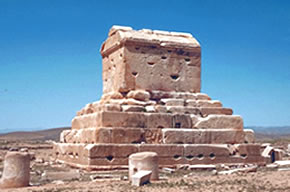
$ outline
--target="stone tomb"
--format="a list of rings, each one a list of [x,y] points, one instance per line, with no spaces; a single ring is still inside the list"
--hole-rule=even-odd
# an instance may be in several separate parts
[[[78,112],[76,117],[72,121],[72,129],[61,132],[60,143],[54,143],[54,154],[57,160],[74,166],[89,169],[104,169],[127,168],[129,155],[137,152],[150,151],[158,153],[160,166],[169,166],[173,167],[179,164],[206,164],[229,163],[251,163],[264,164],[266,159],[261,156],[260,144],[254,144],[254,134],[252,130],[244,130],[242,116],[234,115],[232,109],[223,107],[222,103],[217,100],[212,100],[206,93],[200,93],[201,53],[200,46],[196,39],[189,33],[168,32],[144,29],[137,31],[129,27],[112,26],[109,36],[102,46],[101,53],[103,60],[103,94],[101,100],[88,104]]]

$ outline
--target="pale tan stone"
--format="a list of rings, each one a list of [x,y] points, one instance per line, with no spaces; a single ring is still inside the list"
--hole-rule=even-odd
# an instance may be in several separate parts
[[[175,128],[192,128],[192,123],[191,116],[187,114],[174,114],[173,117],[173,122],[172,127]]]
[[[173,127],[173,116],[172,114],[160,113],[148,113],[150,114],[146,114],[147,119],[146,126],[148,128],[169,128]]]
[[[232,109],[228,108],[212,107],[202,107],[198,108],[199,110],[199,114],[203,117],[205,117],[211,114],[224,115],[232,115],[233,113]]]
[[[155,152],[157,153],[159,157],[171,157],[173,158],[174,156],[178,157],[182,157],[183,155],[184,150],[184,146],[183,145],[167,144],[141,144],[139,147],[139,152],[144,152],[148,151]]]
[[[30,177],[30,157],[29,153],[25,152],[10,151],[12,152],[7,152],[6,156],[5,154],[4,167],[2,177],[0,181],[0,189],[7,188],[12,188],[25,187],[29,185]]]
[[[200,117],[199,116],[194,114],[190,114],[192,128],[193,128],[197,127],[195,126],[197,122],[198,122]]]
[[[244,141],[244,134],[242,131],[238,131],[231,129],[174,129],[170,128],[172,129],[162,129],[162,130],[163,143],[172,144],[178,144],[182,143],[187,144],[228,144],[243,143]]]
[[[156,112],[155,106],[151,105],[147,106],[145,106],[146,113],[147,112],[153,113]]]
[[[122,105],[122,111],[125,112],[145,112],[145,108],[144,106],[136,105]]]
[[[131,176],[131,180],[132,186],[140,186],[145,184],[150,183],[150,179],[152,172],[153,171],[141,171],[143,170],[139,171],[133,175]]]
[[[92,158],[99,157],[128,157],[130,154],[138,152],[138,147],[137,145],[125,144],[89,144],[85,146],[85,156],[88,157]]]
[[[156,112],[161,113],[167,113],[167,107],[166,106],[156,105],[155,108]]]
[[[245,143],[255,143],[255,135],[253,130],[251,129],[244,129],[245,137]]]
[[[168,99],[161,99],[161,103],[167,106],[184,106],[184,101],[185,103],[184,99],[166,98]]]
[[[225,115],[210,115],[205,118],[201,118],[199,122],[195,124],[196,128],[204,128],[202,129],[211,128],[229,128],[237,130],[243,130],[243,121],[241,117],[237,115],[231,115],[233,116]]]
[[[176,114],[176,113],[181,114],[198,114],[199,109],[194,107],[190,107],[174,106],[166,106],[166,108],[168,112]]]
[[[150,97],[150,93],[146,91],[142,90],[134,90],[130,91],[127,95],[128,98],[132,98],[138,100],[144,101],[148,101]]]
[[[153,152],[138,152],[140,153],[135,153],[130,155],[129,158],[129,179],[132,179],[133,176],[140,171],[151,171],[152,173],[150,179],[154,180],[158,180],[159,178],[158,161],[158,157],[157,153]]]
[[[189,99],[191,100],[186,100],[186,106],[195,107],[222,107],[222,105],[220,101],[214,100],[195,100]]]
[[[139,127],[141,128],[146,127],[146,118],[145,113],[131,112],[103,112],[99,114],[98,125],[101,127]]]
[[[211,99],[207,94],[203,93],[196,93],[196,96],[197,100],[211,100]]]
[[[103,68],[104,92],[109,92],[114,91],[124,92],[137,89],[150,90],[176,91],[185,92],[183,91],[195,92],[199,92],[200,88],[200,47],[196,40],[192,37],[184,37],[161,33],[148,33],[144,31],[136,31],[132,30],[128,31],[120,30],[115,30],[103,45],[101,51],[103,58]],[[151,45],[146,45],[147,41],[151,41]],[[166,68],[165,70],[162,63],[166,63]],[[176,46],[180,47],[180,49],[176,50]],[[167,49],[171,49],[170,53]]]

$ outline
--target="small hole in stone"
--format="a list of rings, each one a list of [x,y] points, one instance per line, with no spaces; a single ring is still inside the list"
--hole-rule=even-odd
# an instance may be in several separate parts
[[[156,63],[152,62],[147,62],[148,65],[154,65]]]
[[[137,76],[139,74],[136,72],[132,72],[133,77],[134,76]]]
[[[59,154],[59,152],[54,153],[58,156]]]
[[[121,58],[123,56],[121,52],[120,55]]]
[[[190,61],[190,58],[185,58],[185,61],[188,62]]]
[[[139,50],[141,48],[139,47],[135,47],[136,50]]]
[[[175,128],[181,128],[181,124],[182,123],[179,122],[175,123]]]
[[[150,48],[154,49],[158,47],[156,46],[150,46]]]
[[[200,154],[196,157],[198,157],[198,159],[203,159],[204,155],[202,154]]]
[[[176,159],[180,158],[182,156],[178,155],[174,155],[173,158]]]
[[[173,80],[177,80],[179,77],[179,75],[173,74],[174,75],[170,75],[170,76]]]
[[[133,171],[135,173],[139,170],[136,168],[134,168]]]
[[[164,128],[164,127],[160,125],[156,128]]]
[[[107,68],[110,70],[111,70],[111,67]]]
[[[171,53],[172,51],[173,50],[168,50],[168,53]]]
[[[112,161],[114,157],[112,156],[108,156],[105,158],[109,161]]]
[[[111,62],[114,62],[114,59],[111,59]]]
[[[166,56],[162,56],[161,59],[166,59],[167,57]]]
[[[193,159],[195,157],[193,155],[189,155],[185,157],[188,159]]]
[[[247,154],[241,154],[241,157],[246,158],[247,156]]]
[[[216,158],[215,157],[215,154],[214,153],[210,153],[209,157],[212,159]]]

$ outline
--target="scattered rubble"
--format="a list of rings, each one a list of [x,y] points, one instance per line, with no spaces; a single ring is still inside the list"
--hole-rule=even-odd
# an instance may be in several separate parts
[[[150,178],[152,173],[152,171],[146,171],[142,170],[140,171],[139,171],[132,176],[131,180],[131,184],[134,186],[140,186],[146,184],[150,182]]]

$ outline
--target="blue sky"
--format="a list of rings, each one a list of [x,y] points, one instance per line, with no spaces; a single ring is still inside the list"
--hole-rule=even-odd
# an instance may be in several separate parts
[[[235,114],[243,115],[245,126],[256,125],[267,126],[290,125],[290,1],[284,0],[242,0],[238,1],[226,0],[210,0],[197,1],[191,0],[143,1],[113,0],[109,1],[35,0],[0,0],[0,132],[12,130],[29,130],[68,126],[77,111],[87,103],[100,99],[102,91],[102,84],[101,73],[102,65],[99,50],[102,42],[106,39],[108,31],[112,25],[124,25],[139,29],[145,28],[174,31],[191,32],[202,45],[202,91],[208,94],[213,99],[221,100],[226,107],[233,108]]]

